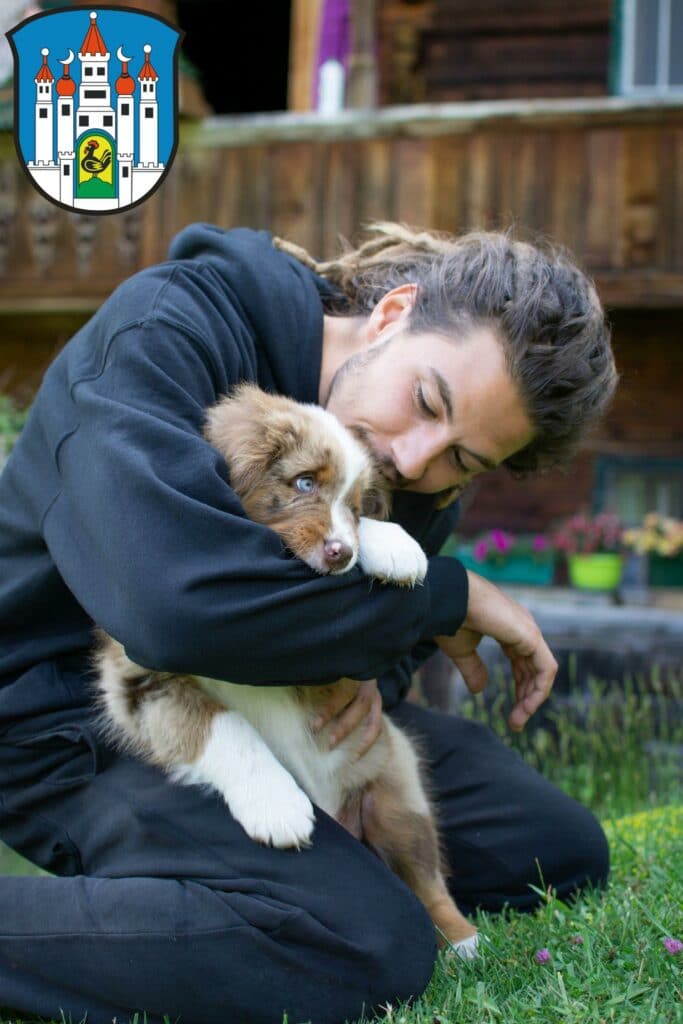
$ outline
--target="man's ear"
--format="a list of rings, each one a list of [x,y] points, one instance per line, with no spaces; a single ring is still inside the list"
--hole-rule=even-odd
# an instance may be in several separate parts
[[[230,483],[241,499],[263,480],[263,474],[284,454],[302,441],[301,432],[295,413],[296,404],[288,399],[266,393],[255,385],[244,382],[208,410],[204,430],[205,435],[227,462],[230,473]]]

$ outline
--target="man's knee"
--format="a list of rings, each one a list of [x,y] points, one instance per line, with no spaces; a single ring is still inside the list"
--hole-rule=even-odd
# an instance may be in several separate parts
[[[193,939],[191,961],[176,956],[172,971],[176,992],[186,986],[194,994],[190,1004],[180,999],[188,1024],[223,1024],[227,1016],[236,1023],[280,1024],[286,1012],[290,1020],[310,1020],[318,1024],[342,1024],[378,1010],[380,1006],[419,997],[430,981],[437,955],[435,929],[425,909],[412,893],[392,878],[382,897],[368,891],[363,912],[348,914],[348,907],[336,906],[319,913],[301,909],[290,912],[273,931],[248,926],[224,933],[204,934]],[[241,912],[256,921],[249,906],[240,899]],[[218,896],[234,907],[234,894],[225,893]],[[168,1005],[169,1017],[182,1011]]]
[[[565,898],[585,888],[603,888],[607,882],[610,866],[610,857],[608,841],[602,827],[593,814],[581,804],[571,801],[563,823],[564,827],[565,847],[556,865],[552,865],[552,873],[547,883],[553,887],[561,898]]]

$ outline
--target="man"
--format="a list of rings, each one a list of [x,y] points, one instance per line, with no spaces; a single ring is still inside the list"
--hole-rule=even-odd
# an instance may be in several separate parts
[[[137,274],[118,289],[50,365],[23,432],[0,480],[0,837],[59,878],[0,878],[0,994],[6,1004],[50,1017],[60,1010],[96,1024],[145,1010],[149,1019],[215,1022],[345,1021],[386,1002],[420,994],[430,978],[437,952],[432,923],[415,897],[362,843],[318,808],[312,848],[299,854],[253,844],[214,795],[169,783],[159,771],[104,747],[93,728],[88,658],[94,622],[116,638],[139,665],[257,685],[330,682],[345,675],[365,682],[348,707],[333,699],[322,719],[336,718],[336,737],[364,727],[366,748],[375,740],[381,704],[423,741],[460,908],[533,907],[539,869],[562,896],[607,877],[605,838],[592,816],[541,778],[482,727],[403,702],[413,668],[440,644],[476,691],[487,681],[475,648],[484,633],[497,639],[510,660],[518,694],[509,725],[520,729],[550,691],[557,666],[531,615],[490,584],[437,553],[456,520],[456,496],[471,478],[502,463],[518,472],[567,457],[604,409],[616,381],[605,321],[591,285],[566,258],[492,234],[453,239],[381,224],[362,248],[325,265],[261,232],[193,225],[173,240],[170,261]],[[246,520],[220,457],[201,436],[203,410],[245,378],[298,400],[323,403],[363,439],[396,491],[394,516],[431,555],[424,587],[370,587],[360,570],[323,578],[286,553],[274,532]]]

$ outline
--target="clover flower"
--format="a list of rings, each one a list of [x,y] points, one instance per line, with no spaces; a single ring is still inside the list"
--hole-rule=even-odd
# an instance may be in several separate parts
[[[677,939],[670,937],[666,937],[663,941],[664,946],[668,953],[674,955],[683,951],[683,942]]]
[[[550,951],[546,948],[542,948],[537,950],[535,954],[535,959],[537,963],[542,964],[547,963],[550,959]]]

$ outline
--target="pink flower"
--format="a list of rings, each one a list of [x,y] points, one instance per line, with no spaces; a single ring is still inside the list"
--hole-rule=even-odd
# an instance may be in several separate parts
[[[584,939],[583,941],[583,936],[579,934],[573,936],[571,940],[572,944],[577,945],[583,945]]]
[[[683,951],[683,942],[674,938],[669,937],[663,940],[664,946],[668,953],[673,955]]]
[[[488,554],[488,546],[485,540],[480,540],[473,546],[473,556],[476,561],[481,562],[485,561]]]
[[[491,538],[496,549],[499,553],[504,554],[513,546],[513,539],[501,530],[496,529],[491,531]]]
[[[549,543],[547,537],[542,534],[536,534],[532,540],[532,550],[537,553],[543,552],[548,549]]]
[[[546,964],[550,959],[550,951],[546,948],[542,948],[536,951],[535,958],[536,962],[540,964]]]

